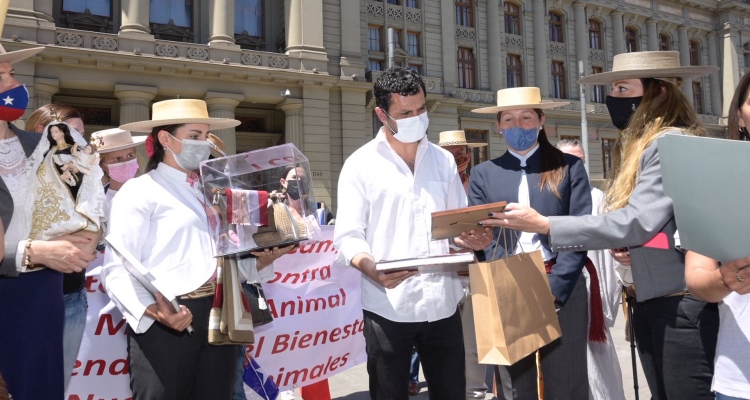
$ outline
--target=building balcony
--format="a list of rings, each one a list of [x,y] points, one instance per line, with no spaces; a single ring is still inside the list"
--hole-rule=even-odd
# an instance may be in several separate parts
[[[114,52],[121,52],[119,46],[120,38],[115,34],[102,33],[58,28],[56,32],[56,45],[67,47]],[[212,61],[230,64],[230,58],[211,59],[211,48],[207,45],[161,40],[155,40],[153,56],[190,61]],[[231,53],[236,55],[240,65],[256,67],[264,67],[278,69],[288,69],[289,65],[288,56],[283,54],[249,50],[230,50]],[[153,43],[144,40],[144,48],[149,48]],[[138,47],[133,53],[137,55],[143,55]]]
[[[496,104],[495,100],[496,96],[496,92],[490,91],[477,90],[469,89],[465,89],[461,88],[454,91],[450,94],[450,97],[458,98],[466,100],[467,102],[487,104]]]

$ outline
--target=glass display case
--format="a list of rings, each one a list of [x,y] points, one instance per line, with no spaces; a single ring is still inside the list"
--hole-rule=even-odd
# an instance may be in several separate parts
[[[201,163],[200,172],[203,189],[211,207],[207,207],[209,230],[215,242],[215,257],[315,240],[320,237],[320,227],[316,217],[316,204],[309,161],[292,143],[277,146],[225,157],[210,159]]]

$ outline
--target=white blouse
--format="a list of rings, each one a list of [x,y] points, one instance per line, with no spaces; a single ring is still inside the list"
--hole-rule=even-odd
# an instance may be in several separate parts
[[[101,277],[102,282],[108,294],[136,333],[145,333],[154,321],[145,315],[146,308],[155,302],[154,297],[124,268],[124,257],[112,250],[113,245],[120,252],[128,252],[139,260],[156,280],[156,286],[177,296],[191,292],[209,280],[216,270],[217,262],[213,255],[213,243],[208,231],[206,214],[199,199],[202,195],[199,188],[191,187],[186,180],[186,174],[162,163],[154,170],[140,177],[129,180],[113,199],[107,238],[107,245]]]
[[[30,234],[33,211],[33,196],[29,196],[29,189],[33,184],[37,170],[43,159],[46,151],[49,147],[49,142],[43,137],[28,159],[18,137],[14,135],[10,138],[0,140],[0,174],[12,197],[14,206],[10,224],[5,234],[5,248],[7,254],[15,253],[15,261],[16,269],[20,272],[26,272],[26,268],[23,264],[23,258],[26,242]],[[39,271],[39,268],[32,271]]]

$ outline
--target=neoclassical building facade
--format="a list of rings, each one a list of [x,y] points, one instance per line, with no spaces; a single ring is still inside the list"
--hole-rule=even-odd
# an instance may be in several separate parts
[[[436,142],[440,130],[465,129],[471,140],[488,142],[489,146],[474,155],[474,163],[498,156],[506,149],[503,139],[495,134],[493,121],[469,110],[495,102],[495,90],[516,86],[539,86],[544,97],[570,99],[569,107],[547,113],[547,130],[553,142],[564,137],[580,137],[582,130],[578,76],[611,70],[613,55],[629,51],[648,50],[679,50],[683,65],[719,65],[723,71],[685,84],[683,91],[713,134],[724,136],[723,117],[739,76],[750,64],[750,2],[735,0],[685,0],[681,1],[627,0],[576,1],[563,0],[64,0],[12,0],[2,37],[3,46],[9,51],[43,44],[47,50],[15,67],[18,79],[28,87],[33,99],[26,114],[49,102],[67,103],[83,112],[88,132],[149,118],[151,102],[177,97],[206,99],[211,116],[239,118],[240,127],[218,132],[233,153],[292,142],[310,158],[317,197],[336,207],[338,173],[346,157],[373,137],[380,124],[373,114],[372,83],[389,62],[387,30],[394,27],[398,44],[391,58],[396,64],[418,70],[425,78],[430,116],[430,138]],[[592,180],[599,180],[606,176],[616,133],[603,104],[608,88],[588,87],[588,131]]]

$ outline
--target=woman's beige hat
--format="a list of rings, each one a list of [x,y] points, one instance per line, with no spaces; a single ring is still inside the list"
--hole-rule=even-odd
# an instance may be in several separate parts
[[[502,111],[524,109],[550,109],[568,105],[570,102],[543,102],[541,96],[539,87],[518,87],[503,89],[497,91],[497,106],[493,107],[486,107],[472,110],[472,112],[477,113],[494,114]]]
[[[447,146],[459,146],[463,145],[471,148],[487,146],[487,143],[470,143],[466,141],[465,132],[462,130],[455,130],[453,131],[446,131],[440,132],[438,146],[444,147]]]
[[[601,85],[620,80],[650,78],[675,78],[690,79],[707,75],[720,69],[714,66],[680,66],[679,51],[643,51],[619,54],[614,56],[612,71],[604,72],[587,76],[577,82],[581,84],[592,84]]]
[[[44,47],[38,47],[9,52],[7,52],[0,44],[0,63],[9,63],[12,65],[37,54],[45,49]],[[6,1],[0,8],[0,33],[2,32],[6,18],[10,2]]]
[[[206,102],[202,100],[192,99],[173,99],[154,103],[152,107],[152,119],[138,122],[130,123],[120,126],[121,129],[137,132],[149,132],[156,127],[177,124],[208,124],[211,130],[231,128],[238,126],[241,122],[235,119],[223,118],[211,118],[208,114]]]
[[[112,128],[110,129],[94,132],[91,136],[91,144],[96,148],[99,153],[107,153],[130,148],[143,144],[147,137],[146,135],[138,136],[133,137],[129,131],[118,128]]]

